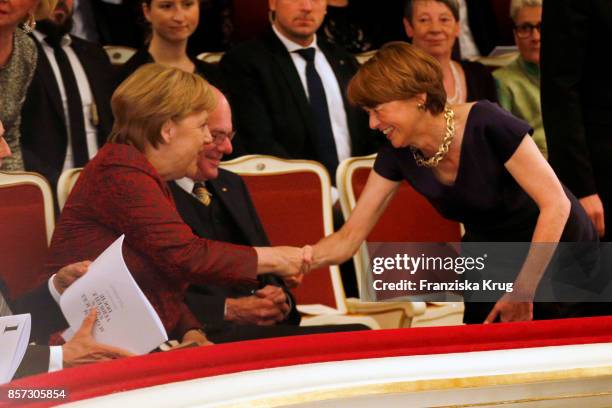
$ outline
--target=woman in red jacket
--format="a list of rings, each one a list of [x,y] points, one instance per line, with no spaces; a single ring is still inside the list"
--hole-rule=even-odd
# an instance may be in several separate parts
[[[121,234],[125,234],[124,255],[127,264],[134,277],[155,308],[171,337],[207,343],[200,324],[183,302],[186,287],[192,283],[234,284],[236,280],[248,282],[259,274],[273,271],[288,276],[302,272],[302,249],[288,247],[254,248],[211,241],[196,237],[178,214],[166,181],[193,174],[199,152],[212,140],[207,124],[208,114],[216,104],[213,90],[202,77],[173,68],[155,64],[148,64],[140,68],[118,87],[111,100],[115,123],[108,142],[84,169],[65,206],[51,243],[49,272],[79,259],[94,259]]]

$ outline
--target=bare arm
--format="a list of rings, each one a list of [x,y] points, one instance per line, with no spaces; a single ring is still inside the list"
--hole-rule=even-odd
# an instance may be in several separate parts
[[[487,323],[493,322],[500,312],[502,321],[527,320],[532,320],[532,300],[538,285],[553,255],[567,222],[571,208],[571,204],[565,193],[561,184],[550,166],[540,153],[534,141],[527,134],[511,158],[506,162],[505,166],[517,182],[539,207],[540,211],[532,238],[532,245],[522,268],[516,279],[512,295],[505,296],[501,299],[486,319]]]
[[[369,176],[365,187],[352,214],[342,228],[337,232],[319,241],[313,248],[313,258],[312,269],[322,266],[341,263],[350,258],[358,249],[360,245],[366,238],[381,216],[398,189],[399,183],[387,179],[372,171]]]

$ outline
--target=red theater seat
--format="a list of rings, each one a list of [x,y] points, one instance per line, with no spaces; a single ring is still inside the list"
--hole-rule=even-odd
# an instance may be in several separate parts
[[[0,273],[7,286],[11,299],[37,287],[45,278],[41,273],[47,250],[52,234],[54,226],[54,219],[53,200],[49,184],[43,176],[33,173],[0,173]]]
[[[306,244],[314,244],[324,236],[333,233],[331,201],[331,184],[326,169],[320,164],[312,161],[296,160],[284,160],[267,156],[246,156],[224,163],[222,167],[240,174],[247,185],[255,206],[270,240],[273,245],[283,245],[302,246]],[[424,305],[417,305],[409,303],[397,304],[365,304],[353,299],[346,299],[338,267],[332,266],[311,272],[294,292],[300,305],[298,309],[308,315],[314,315],[304,319],[302,324],[311,325],[318,324],[361,323],[373,328],[409,327],[413,316],[424,312]],[[305,305],[323,305],[332,309],[327,311]]]
[[[395,196],[367,238],[367,242],[459,242],[461,238],[461,229],[459,223],[443,218],[423,196],[417,192],[407,183],[402,182]],[[349,217],[357,201],[363,190],[375,159],[375,155],[356,157],[345,160],[340,165],[337,172],[337,181],[343,213],[346,219]],[[364,245],[361,250],[354,258],[358,277],[365,276],[366,267],[370,262]]]
[[[330,181],[325,169],[319,163],[302,160],[283,160],[268,156],[251,155],[223,163],[223,167],[241,175],[247,186],[258,214],[272,245],[281,245],[302,246],[315,243],[324,236],[333,233],[333,225],[331,212]],[[332,267],[311,271],[304,283],[294,291],[301,304],[321,304],[345,312],[344,296],[338,268]]]

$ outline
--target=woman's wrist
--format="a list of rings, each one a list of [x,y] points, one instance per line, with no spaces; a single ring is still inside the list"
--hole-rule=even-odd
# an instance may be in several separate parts
[[[279,263],[276,255],[273,248],[267,247],[254,247],[257,254],[257,274],[269,273],[273,271],[278,268]]]
[[[521,302],[532,302],[535,296],[535,293],[537,288],[537,284],[534,284],[518,280],[514,283],[511,297],[515,300]]]

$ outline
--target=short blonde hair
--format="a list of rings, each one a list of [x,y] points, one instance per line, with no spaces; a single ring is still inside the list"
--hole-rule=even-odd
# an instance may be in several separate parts
[[[401,42],[392,42],[385,45],[369,60],[363,65],[349,83],[348,90],[349,101],[356,105],[369,108],[374,108],[378,105],[396,100],[408,100],[420,94],[427,94],[425,106],[432,114],[442,113],[446,103],[446,94],[443,83],[443,75],[439,63],[427,53],[407,43]]]
[[[180,120],[194,113],[205,111],[211,112],[216,107],[216,97],[211,86],[201,76],[183,71],[179,69],[154,63],[142,66],[127,78],[115,91],[111,100],[111,106],[115,121],[108,142],[127,144],[132,145],[143,152],[146,142],[156,148],[163,142],[161,131],[163,125],[169,120]]]
[[[35,20],[43,20],[49,17],[54,10],[57,4],[58,0],[39,0],[39,3],[34,13]]]

